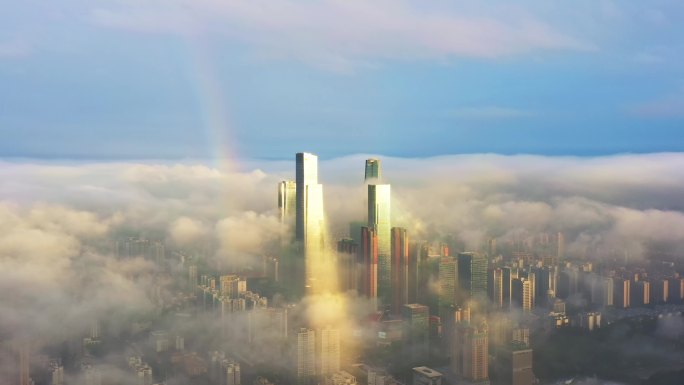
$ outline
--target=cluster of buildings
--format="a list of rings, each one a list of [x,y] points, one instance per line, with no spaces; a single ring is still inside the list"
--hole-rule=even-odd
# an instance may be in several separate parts
[[[216,321],[221,327],[213,338],[233,344],[235,350],[215,350],[216,344],[199,352],[187,349],[184,332],[143,328],[149,338],[148,350],[129,357],[121,365],[139,385],[159,384],[176,375],[211,385],[236,385],[247,383],[258,385],[293,383],[304,385],[422,385],[497,384],[530,385],[538,383],[533,370],[533,331],[555,332],[560,328],[575,326],[592,332],[610,321],[617,311],[660,304],[678,304],[684,300],[684,281],[670,264],[652,265],[648,268],[611,263],[595,264],[568,260],[565,255],[565,239],[562,233],[544,234],[513,244],[498,244],[494,237],[473,252],[451,240],[435,243],[411,239],[407,228],[392,225],[392,188],[383,177],[380,159],[366,159],[363,185],[367,193],[365,220],[350,223],[348,237],[332,240],[327,230],[322,184],[318,180],[318,158],[311,153],[297,153],[295,179],[278,183],[278,204],[282,226],[294,228],[293,239],[282,239],[282,256],[265,256],[258,278],[280,283],[288,292],[277,300],[261,295],[251,276],[236,271],[212,271],[184,253],[175,252],[185,269],[174,287],[183,287],[162,308],[182,323],[201,316]],[[334,310],[354,322],[324,324],[311,322],[295,304],[302,298],[331,294],[362,298],[370,310],[362,315],[343,308]],[[142,256],[166,265],[165,244],[137,236],[115,241],[116,256],[123,258]],[[47,375],[39,377],[38,384],[65,385],[62,363],[56,359],[45,366]],[[94,322],[82,342],[83,352],[95,351],[105,344],[99,322]],[[80,369],[85,385],[107,385],[98,366],[84,360]],[[19,349],[20,385],[34,384],[29,372],[29,348]],[[264,349],[277,352],[280,367],[275,367]],[[392,353],[383,363],[371,355],[383,350]],[[266,366],[273,371],[257,371]]]

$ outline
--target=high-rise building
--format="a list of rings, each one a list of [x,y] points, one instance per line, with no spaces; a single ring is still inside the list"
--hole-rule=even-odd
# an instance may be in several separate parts
[[[300,241],[305,241],[307,210],[307,185],[318,185],[318,159],[316,155],[308,153],[296,153],[296,181],[295,185],[296,197],[296,239]]]
[[[556,265],[546,266],[546,265],[540,268],[533,269],[536,279],[535,290],[536,290],[535,297],[538,304],[546,304],[549,298],[555,298],[557,290],[557,283],[558,269]]]
[[[602,285],[603,287],[601,304],[605,307],[614,305],[614,285],[613,278],[607,277],[602,278]]]
[[[228,359],[222,361],[221,366],[222,371],[224,372],[224,376],[221,377],[226,379],[225,380],[224,384],[229,385],[241,385],[241,372],[240,365],[238,362]]]
[[[340,369],[340,345],[339,330],[329,327],[325,327],[319,331],[320,350],[318,355],[320,364],[320,369],[317,373],[322,376],[330,375],[339,371]]]
[[[325,230],[323,200],[323,187],[318,182],[318,167],[317,156],[309,153],[296,153],[296,223],[295,230],[296,239],[303,249],[304,263],[296,263],[295,273],[293,279],[298,285],[304,284],[304,291],[309,292],[316,292],[316,266],[322,266],[324,256]]]
[[[367,159],[365,163],[365,176],[364,180],[367,182],[376,182],[381,180],[381,161],[378,159]]]
[[[378,242],[378,296],[384,305],[391,304],[391,231],[390,208],[391,190],[389,184],[374,185],[370,184],[368,187],[368,226],[376,230]]]
[[[557,257],[557,261],[563,261],[565,256],[565,240],[564,236],[562,232],[558,232],[557,235],[557,251],[556,255]]]
[[[669,288],[669,281],[666,279],[657,279],[652,281],[651,294],[651,303],[660,304],[668,302]]]
[[[188,268],[188,286],[191,293],[195,294],[197,290],[198,280],[198,273],[197,266],[195,265],[190,265]]]
[[[240,278],[236,275],[224,275],[220,277],[220,290],[221,296],[234,299],[239,297],[239,294],[246,291],[246,280]]]
[[[502,267],[502,292],[504,308],[508,309],[511,305],[512,293],[512,281],[518,278],[519,274],[517,268],[511,267]]]
[[[455,333],[453,337],[451,369],[454,374],[472,382],[488,381],[489,376],[488,335],[487,323],[483,322],[476,325],[467,322],[457,322]]]
[[[404,324],[404,332],[403,337],[413,359],[423,358],[428,351],[429,335],[429,311],[428,307],[420,304],[407,304],[402,306],[402,317]]]
[[[278,185],[278,205],[280,216],[281,223],[286,222],[288,218],[295,214],[296,210],[296,181],[281,181]]]
[[[355,279],[355,273],[357,261],[357,257],[359,253],[358,249],[358,245],[352,238],[345,238],[337,241],[337,268],[339,288],[342,292],[353,290],[358,290],[357,283]]]
[[[486,300],[487,296],[487,272],[488,262],[485,256],[478,253],[470,252],[466,252],[458,254],[458,282],[461,289],[467,299],[473,299]]]
[[[488,281],[489,297],[493,304],[495,308],[503,308],[504,304],[503,295],[503,272],[501,268],[493,268],[488,270]]]
[[[297,357],[297,380],[298,384],[308,385],[316,375],[316,341],[315,330],[303,328],[298,332],[297,339],[298,344]]]
[[[534,306],[532,300],[532,284],[530,280],[525,278],[519,278],[513,280],[512,287],[512,300],[514,304],[525,312],[530,312]]]
[[[371,300],[376,307],[378,282],[378,240],[377,233],[373,228],[367,227],[361,227],[361,246],[359,256],[359,262],[357,265],[360,271],[358,275],[360,292]]]
[[[617,308],[629,308],[631,303],[630,298],[630,280],[622,278],[617,278],[613,280],[614,282],[614,303]]]
[[[392,280],[391,284],[392,292],[392,310],[394,314],[399,314],[402,305],[409,303],[409,272],[410,268],[409,251],[409,243],[406,228],[394,227],[391,230],[391,252],[392,268],[391,266]]]
[[[458,266],[454,257],[450,256],[440,257],[438,270],[439,284],[439,294],[438,303],[440,309],[456,305],[456,292],[458,285]]]
[[[23,343],[19,348],[19,385],[28,385],[31,383],[30,374],[30,362],[29,343]]]
[[[630,292],[630,303],[634,306],[641,306],[648,305],[650,302],[651,293],[650,295],[650,282],[646,281],[640,280],[631,285]]]
[[[669,293],[668,298],[669,302],[676,303],[681,302],[684,298],[684,278],[676,277],[669,279],[668,285]]]
[[[535,383],[535,377],[533,371],[533,350],[523,343],[516,341],[500,351],[499,359],[501,371],[500,376],[503,383],[514,385],[531,385]]]

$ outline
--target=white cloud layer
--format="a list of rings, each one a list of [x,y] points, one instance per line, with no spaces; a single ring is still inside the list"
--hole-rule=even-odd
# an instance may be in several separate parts
[[[127,2],[96,8],[91,15],[93,22],[101,26],[154,33],[168,33],[189,36],[210,36],[226,38],[253,48],[258,55],[298,59],[316,65],[339,70],[346,70],[380,59],[447,59],[451,57],[474,57],[489,58],[513,55],[542,50],[592,50],[593,45],[567,34],[523,7],[506,4],[486,6],[468,2],[452,4],[400,0],[362,1],[327,0],[318,2],[283,0],[274,1],[252,0],[217,1],[213,0],[175,0],[159,2]]]

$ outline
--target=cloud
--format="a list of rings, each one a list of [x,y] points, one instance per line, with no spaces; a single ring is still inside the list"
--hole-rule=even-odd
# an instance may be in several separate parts
[[[514,108],[491,106],[486,106],[482,107],[464,107],[451,109],[445,112],[445,116],[459,119],[474,120],[499,120],[534,117],[536,113],[532,111],[528,110]]]
[[[40,336],[40,344],[84,336],[94,319],[106,320],[105,329],[123,334],[144,327],[146,320],[153,320],[193,336],[188,345],[219,347],[220,342],[240,346],[238,341],[214,341],[223,324],[216,319],[199,316],[185,322],[175,318],[173,310],[160,317],[159,309],[171,303],[177,290],[172,277],[149,258],[117,258],[113,241],[139,235],[166,242],[172,273],[187,276],[172,252],[181,248],[217,274],[244,267],[260,268],[263,256],[278,255],[281,237],[289,237],[291,229],[280,225],[276,207],[276,182],[294,177],[294,162],[251,161],[247,170],[223,170],[200,164],[113,163],[60,164],[3,163],[0,169],[0,291],[13,294],[0,298],[0,330],[11,330],[11,342],[26,336]],[[541,233],[565,232],[568,255],[597,260],[618,255],[647,259],[656,250],[675,260],[684,255],[684,242],[678,229],[684,228],[684,154],[674,153],[586,158],[478,154],[415,159],[381,157],[385,180],[392,184],[392,225],[406,227],[411,240],[451,242],[455,249],[480,249],[488,238],[496,236],[502,249],[531,243]],[[350,221],[365,221],[367,191],[361,179],[364,155],[320,161],[319,171],[324,184],[326,216],[333,241],[348,234]],[[353,298],[341,298],[361,315],[369,306]],[[327,312],[327,307],[296,310],[302,317],[311,312]],[[265,350],[256,356],[272,358],[273,354]],[[244,326],[244,320],[235,322],[236,330]]]
[[[126,3],[117,7],[100,7],[93,10],[91,16],[94,23],[102,26],[151,33],[175,34],[186,36],[216,36],[248,46],[261,56],[295,59],[332,69],[346,70],[378,60],[389,59],[446,59],[454,57],[493,58],[549,50],[563,50],[582,51],[594,49],[593,45],[568,35],[525,9],[508,5],[471,7],[465,6],[428,5],[423,2],[385,0],[372,2],[329,0],[318,2],[301,2],[288,0],[268,1],[235,0],[224,2],[209,0],[192,1],[176,0],[170,2]]]

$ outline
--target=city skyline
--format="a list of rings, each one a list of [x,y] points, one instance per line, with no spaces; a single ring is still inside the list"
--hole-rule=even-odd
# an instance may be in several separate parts
[[[680,0],[577,0],[572,2],[444,0],[175,0],[153,1],[64,0],[5,4],[0,21],[0,294],[0,385],[680,385],[684,374],[684,132],[684,3]]]

